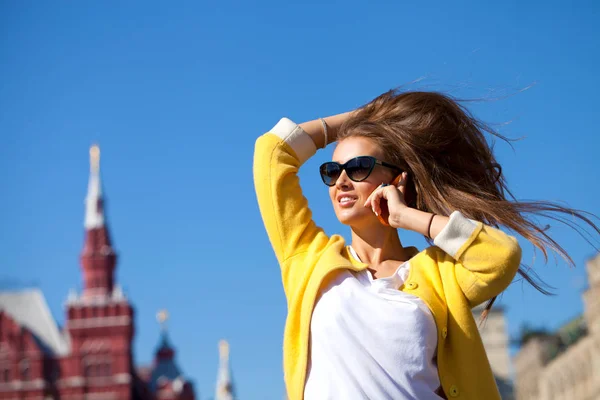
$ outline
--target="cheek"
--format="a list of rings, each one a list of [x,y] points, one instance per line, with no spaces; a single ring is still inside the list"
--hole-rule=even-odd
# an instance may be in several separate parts
[[[376,173],[374,173],[369,177],[369,181],[377,187],[381,185],[383,183],[391,183],[395,177],[394,173],[391,172],[386,170],[379,169]]]
[[[357,185],[356,190],[358,195],[364,200],[365,200],[370,196],[372,192],[376,190],[379,185],[374,182],[362,182],[362,184],[361,185]]]

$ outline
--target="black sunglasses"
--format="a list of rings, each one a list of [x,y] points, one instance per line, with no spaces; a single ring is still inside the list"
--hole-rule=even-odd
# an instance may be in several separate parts
[[[345,170],[350,180],[356,182],[360,182],[368,178],[376,164],[392,169],[400,173],[403,171],[401,168],[385,162],[378,160],[374,157],[370,156],[359,156],[349,160],[343,164],[331,161],[325,163],[320,166],[320,174],[323,181],[327,186],[334,186],[341,173]]]

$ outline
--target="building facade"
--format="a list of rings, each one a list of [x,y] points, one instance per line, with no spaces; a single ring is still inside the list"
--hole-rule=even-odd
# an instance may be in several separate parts
[[[586,263],[589,286],[583,293],[584,315],[566,324],[554,333],[539,333],[530,335],[514,358],[516,374],[516,399],[521,400],[591,400],[600,399],[600,254]]]
[[[85,238],[80,260],[84,288],[81,293],[71,292],[68,296],[65,309],[65,327],[59,328],[49,310],[43,295],[38,289],[13,292],[0,292],[0,399],[57,400],[131,400],[136,399],[195,400],[193,385],[184,378],[174,362],[174,351],[164,331],[156,352],[154,365],[139,371],[134,366],[132,344],[135,332],[134,323],[134,308],[115,280],[115,270],[118,258],[113,246],[105,219],[99,169],[99,147],[93,146],[90,151],[91,169],[85,207]]]

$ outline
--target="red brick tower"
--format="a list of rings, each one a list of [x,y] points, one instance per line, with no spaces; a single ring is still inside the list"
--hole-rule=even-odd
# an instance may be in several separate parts
[[[91,166],[87,197],[85,203],[85,240],[80,259],[83,275],[83,291],[80,296],[71,293],[67,302],[66,330],[70,339],[70,354],[61,360],[61,380],[59,388],[61,398],[85,396],[106,399],[128,400],[132,398],[132,387],[134,383],[132,351],[132,341],[134,333],[134,310],[115,282],[115,269],[117,257],[111,243],[108,227],[105,218],[99,168],[100,152],[97,146],[90,148],[90,162]]]

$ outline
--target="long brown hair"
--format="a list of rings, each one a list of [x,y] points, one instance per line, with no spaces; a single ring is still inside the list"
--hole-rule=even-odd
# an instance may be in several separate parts
[[[591,221],[593,215],[584,211],[571,209],[549,201],[517,201],[508,188],[500,166],[486,140],[485,133],[504,140],[509,140],[475,118],[460,102],[447,95],[434,92],[403,92],[392,90],[379,96],[361,108],[343,124],[338,133],[338,141],[355,135],[372,139],[381,147],[388,161],[405,169],[409,175],[406,198],[409,205],[420,210],[447,216],[454,210],[459,210],[467,217],[495,227],[503,226],[522,236],[542,252],[547,262],[549,248],[573,265],[570,255],[546,232],[548,228],[537,223],[531,216],[540,216],[552,219],[570,226],[583,236],[585,232],[577,222],[583,222],[600,234],[600,229]],[[550,294],[532,275],[527,266],[521,265],[518,273],[541,293]],[[484,320],[495,299],[488,302],[482,316]]]

